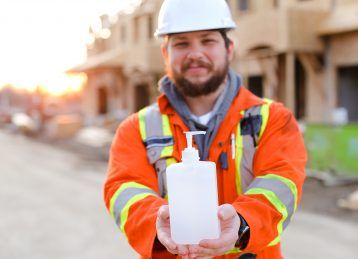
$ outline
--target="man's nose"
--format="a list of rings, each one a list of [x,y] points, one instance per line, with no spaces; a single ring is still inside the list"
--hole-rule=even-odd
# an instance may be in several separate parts
[[[201,44],[195,43],[193,44],[192,44],[187,55],[187,58],[190,59],[194,60],[201,59],[204,55],[203,51],[202,46],[199,45]]]

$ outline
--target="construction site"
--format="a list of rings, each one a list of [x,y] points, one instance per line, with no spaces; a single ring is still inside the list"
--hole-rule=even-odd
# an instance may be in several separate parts
[[[138,258],[136,252],[126,243],[125,238],[115,227],[110,216],[106,214],[102,199],[102,184],[106,176],[107,164],[111,142],[119,124],[131,114],[156,101],[159,95],[158,82],[166,73],[160,47],[163,42],[154,36],[158,15],[162,0],[142,0],[130,11],[119,11],[113,15],[103,14],[96,21],[100,26],[88,25],[87,58],[82,64],[74,65],[65,72],[81,80],[81,90],[61,96],[50,96],[39,86],[32,93],[14,88],[11,84],[0,87],[0,138],[2,145],[0,149],[1,172],[0,197],[4,206],[4,219],[0,225],[2,245],[0,251],[0,258],[121,258],[125,259]],[[355,258],[358,254],[358,122],[358,0],[227,0],[238,28],[228,33],[234,43],[235,54],[230,66],[242,77],[243,86],[260,97],[265,97],[283,103],[294,115],[298,121],[308,154],[308,161],[301,205],[291,225],[284,234],[283,253],[287,259],[310,258],[334,259],[345,258]],[[75,207],[79,202],[85,205],[84,212]],[[63,223],[50,225],[49,221]],[[46,198],[40,193],[48,193]]]
[[[235,44],[235,57],[231,65],[242,76],[243,85],[259,96],[269,98],[281,102],[292,111],[301,124],[309,144],[310,160],[310,168],[320,170],[354,173],[358,171],[358,165],[354,163],[356,159],[358,107],[356,103],[358,96],[357,88],[358,60],[357,1],[351,0],[330,1],[324,0],[298,1],[294,0],[282,1],[228,1],[237,24],[237,29],[230,34]],[[144,1],[131,13],[119,13],[115,19],[105,15],[100,17],[102,26],[100,31],[96,31],[90,26],[89,31],[91,40],[87,46],[88,56],[86,62],[69,70],[74,73],[86,73],[88,80],[83,93],[83,110],[87,119],[94,122],[99,118],[107,118],[124,117],[155,101],[159,93],[157,85],[158,81],[164,74],[164,64],[161,57],[160,48],[161,41],[153,36],[161,0]],[[335,154],[334,150],[337,145],[341,146],[340,154]]]

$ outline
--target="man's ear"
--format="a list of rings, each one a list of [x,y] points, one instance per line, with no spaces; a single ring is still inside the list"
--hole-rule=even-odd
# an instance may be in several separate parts
[[[167,63],[168,57],[168,50],[167,45],[168,44],[164,43],[162,44],[161,45],[161,50],[162,56],[164,59],[165,63]]]
[[[230,38],[230,42],[228,48],[227,47],[229,61],[233,61],[232,60],[234,56],[234,49],[235,51],[234,47],[234,43]]]

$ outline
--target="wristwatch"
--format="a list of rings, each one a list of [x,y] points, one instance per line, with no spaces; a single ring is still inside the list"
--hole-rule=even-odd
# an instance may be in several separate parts
[[[238,239],[236,243],[235,242],[235,247],[237,247],[241,250],[245,249],[249,241],[250,235],[250,228],[245,219],[239,214],[238,215],[239,217],[241,222],[238,234]]]

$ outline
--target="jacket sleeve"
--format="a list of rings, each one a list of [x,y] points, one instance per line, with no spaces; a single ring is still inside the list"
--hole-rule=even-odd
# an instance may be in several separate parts
[[[168,203],[158,195],[158,187],[156,173],[153,167],[149,162],[147,158],[146,149],[142,142],[139,131],[138,115],[134,114],[127,119],[119,126],[111,146],[107,178],[104,185],[104,197],[106,206],[118,226],[127,238],[130,245],[142,256],[151,257],[153,246],[156,235],[156,230],[155,225],[157,212],[160,206]]]
[[[250,228],[250,238],[247,246],[245,250],[256,253],[268,246],[274,246],[280,242],[280,236],[283,230],[289,223],[300,201],[302,193],[302,188],[305,176],[305,166],[307,158],[306,152],[302,135],[299,130],[298,125],[293,115],[279,103],[271,103],[267,125],[258,145],[253,162],[253,171],[255,178],[243,195],[238,196],[233,204],[237,211],[247,222]]]

